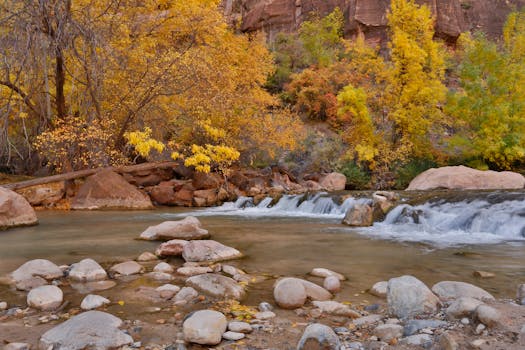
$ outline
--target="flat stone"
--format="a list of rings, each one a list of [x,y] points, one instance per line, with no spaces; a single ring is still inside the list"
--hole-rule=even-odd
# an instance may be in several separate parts
[[[460,297],[452,302],[446,310],[445,312],[450,319],[458,319],[464,317],[470,317],[474,312],[479,305],[484,304],[480,300],[469,297]]]
[[[433,338],[431,335],[425,334],[419,334],[410,336],[403,338],[400,342],[400,343],[409,345],[420,346],[424,348],[429,348],[433,343]]]
[[[184,287],[174,296],[173,300],[176,305],[183,305],[190,302],[198,297],[198,293],[194,288],[188,287]]]
[[[184,240],[192,240],[208,238],[210,236],[207,230],[203,229],[201,223],[196,217],[188,216],[182,220],[174,221],[166,221],[158,225],[148,227],[145,231],[141,233],[140,238],[146,240],[171,240],[175,239]]]
[[[53,285],[45,285],[33,289],[28,293],[27,298],[27,302],[28,306],[44,311],[53,310],[57,308],[62,304],[63,300],[63,293],[61,289]]]
[[[183,251],[184,246],[188,243],[188,240],[174,239],[163,243],[159,245],[155,252],[156,255],[159,256],[167,257],[172,256],[181,256]]]
[[[494,308],[487,305],[481,304],[483,305],[480,305],[476,308],[475,313],[479,321],[480,321],[484,324],[489,327],[494,327],[499,325],[501,319],[501,315],[499,311],[498,311]]]
[[[71,266],[68,277],[74,281],[87,282],[102,280],[107,279],[107,273],[97,262],[92,259],[87,258],[81,261],[72,265]]]
[[[478,287],[468,283],[463,282],[451,281],[443,281],[436,284],[432,287],[432,291],[442,300],[447,301],[457,299],[463,297],[468,297],[481,300],[487,299],[488,300],[494,300],[494,298],[491,294],[484,290]]]
[[[49,284],[48,283],[48,281],[43,278],[38,276],[34,276],[27,279],[22,280],[15,283],[15,287],[17,290],[24,291],[29,291],[35,288]]]
[[[146,262],[158,260],[158,257],[154,254],[150,252],[143,252],[142,255],[141,253],[137,259],[137,261],[142,262]]]
[[[209,295],[216,298],[241,300],[245,297],[246,293],[243,287],[230,278],[219,274],[203,274],[190,277],[186,280],[186,284],[205,294]]]
[[[323,287],[330,292],[333,293],[339,292],[341,289],[341,284],[339,279],[335,276],[329,276],[324,279],[323,283]]]
[[[101,296],[97,295],[90,294],[85,297],[82,301],[80,306],[82,310],[90,310],[95,309],[101,307],[110,303],[110,300]]]
[[[160,297],[164,299],[170,299],[182,289],[178,286],[171,284],[165,284],[161,286],[156,288],[155,290],[160,293]]]
[[[165,262],[162,262],[158,264],[153,268],[154,273],[155,272],[170,273],[174,272],[174,267],[169,264]]]
[[[387,298],[387,292],[388,282],[386,281],[382,281],[375,283],[369,291],[369,293],[375,296],[382,298]]]
[[[32,345],[27,343],[24,343],[15,342],[7,344],[3,348],[3,350],[30,350],[32,347]]]
[[[379,325],[373,330],[373,334],[380,339],[380,340],[388,343],[395,339],[401,338],[403,335],[403,326],[399,325],[391,324],[387,324],[383,325]]]
[[[177,274],[179,274],[185,276],[192,276],[204,274],[213,272],[213,270],[209,267],[205,266],[201,267],[202,266],[199,266],[195,267],[182,267],[177,269]]]
[[[315,268],[309,273],[313,276],[325,278],[330,276],[334,276],[338,278],[341,281],[345,280],[345,277],[341,274],[325,268]]]
[[[307,326],[297,346],[297,350],[313,350],[317,349],[324,350],[339,350],[342,346],[338,336],[336,334],[330,327],[321,324],[315,323]]]
[[[448,324],[447,322],[439,320],[423,320],[415,319],[407,322],[404,328],[403,336],[410,336],[415,334],[423,329],[434,329],[442,327],[446,327]]]
[[[236,249],[222,244],[213,240],[195,240],[197,241],[192,241],[185,245],[183,251],[182,255],[185,261],[190,262],[215,262],[234,259],[242,257],[242,253]]]
[[[245,338],[245,334],[243,333],[235,332],[231,331],[227,331],[222,335],[223,339],[231,341],[237,341],[242,339]]]
[[[35,259],[27,262],[22,265],[8,276],[16,283],[33,278],[34,277],[39,277],[46,280],[51,280],[63,277],[63,271],[55,264],[48,260],[42,259]]]
[[[270,311],[263,311],[261,312],[257,312],[254,316],[256,319],[261,320],[266,320],[271,319],[276,317],[276,315],[274,312]]]
[[[246,274],[247,273],[242,270],[230,265],[222,265],[222,272],[223,272],[231,276],[242,275]]]
[[[233,332],[242,333],[250,333],[252,332],[252,328],[250,324],[245,322],[235,321],[233,321],[228,323],[228,330]]]
[[[120,263],[115,265],[111,267],[109,271],[117,275],[127,276],[141,273],[144,271],[144,267],[136,262],[134,261],[125,261],[127,262]]]
[[[323,313],[335,316],[340,316],[354,318],[358,318],[362,316],[356,311],[352,309],[347,305],[334,301],[312,301],[312,304],[321,310]]]
[[[403,276],[396,278],[390,279],[388,283],[387,301],[390,313],[400,318],[406,318],[428,313],[432,313],[436,312],[440,303],[439,299],[433,294],[423,282],[412,276]]]
[[[79,282],[75,283],[72,282],[72,283],[69,285],[79,293],[83,294],[87,294],[98,291],[102,291],[105,290],[110,289],[116,286],[116,282],[115,281],[107,280],[102,280],[104,281],[99,281],[80,283]]]
[[[88,311],[75,316],[70,319],[46,332],[40,339],[39,349],[70,350],[74,350],[93,349],[102,350],[118,348],[125,345],[129,345],[133,343],[133,338],[119,329],[122,324],[122,320],[110,314],[98,311]]]
[[[485,271],[477,270],[479,271],[474,271],[473,274],[474,277],[483,278],[492,278],[496,276],[494,273]]]
[[[361,326],[365,326],[373,324],[380,322],[383,318],[383,316],[381,315],[375,314],[357,318],[352,321],[353,324],[359,327]]]
[[[201,310],[193,313],[183,322],[183,329],[184,339],[189,342],[204,345],[216,345],[220,343],[227,327],[227,321],[225,316],[219,312],[211,310]]]
[[[166,282],[171,281],[175,278],[170,274],[162,272],[151,272],[144,275],[147,277],[158,281],[162,281]]]

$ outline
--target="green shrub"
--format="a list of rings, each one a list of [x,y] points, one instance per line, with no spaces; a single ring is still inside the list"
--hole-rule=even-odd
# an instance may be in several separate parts
[[[415,159],[406,164],[399,167],[395,170],[395,189],[405,189],[414,178],[421,173],[433,167],[437,167],[437,163],[432,160],[428,159]]]
[[[347,161],[340,165],[337,170],[342,173],[347,177],[347,185],[350,189],[357,190],[370,189],[370,175],[365,171],[359,167],[356,163],[351,161]]]

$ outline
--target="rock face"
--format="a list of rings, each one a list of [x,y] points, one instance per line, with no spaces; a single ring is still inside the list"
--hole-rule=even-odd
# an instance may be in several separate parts
[[[403,277],[394,278],[389,280],[387,290],[387,300],[390,313],[399,318],[406,318],[416,316],[424,313],[437,311],[437,308],[440,303],[440,301],[424,283],[412,276],[401,276]]]
[[[349,226],[360,227],[373,226],[373,209],[370,205],[362,203],[357,203],[348,210],[342,223]]]
[[[220,343],[224,332],[226,331],[227,325],[226,317],[220,312],[209,310],[202,310],[194,313],[185,320],[183,324],[183,329],[184,339],[189,342],[204,345],[216,345]]]
[[[145,231],[141,233],[140,238],[146,240],[171,240],[175,239],[186,240],[196,240],[210,237],[208,231],[202,228],[200,221],[196,217],[189,216],[182,220],[176,221],[166,221],[158,225],[148,227]]]
[[[56,203],[63,198],[66,191],[65,181],[33,186],[17,190],[17,193],[21,194],[32,206],[51,206]]]
[[[412,180],[407,190],[421,190],[444,189],[459,189],[463,190],[468,189],[478,189],[482,190],[487,189],[522,189],[525,185],[525,177],[518,173],[510,172],[481,171],[463,166],[447,166],[449,167],[436,168],[430,169],[420,174]]]
[[[53,310],[59,307],[63,300],[63,293],[61,289],[55,286],[51,285],[45,285],[33,289],[28,293],[27,298],[27,304],[32,307],[45,311]]]
[[[234,259],[242,257],[242,253],[231,247],[226,246],[214,240],[199,240],[197,241],[191,241],[187,244],[184,247],[182,255],[186,262],[214,262]]]
[[[339,350],[341,346],[340,340],[333,330],[329,327],[321,324],[312,324],[307,327],[306,328],[297,346],[297,350],[321,349],[326,350]]]
[[[228,277],[217,274],[202,274],[191,277],[186,280],[187,285],[197,290],[216,298],[231,299],[241,300],[245,295],[245,291],[243,287],[235,282],[236,281]]]
[[[122,320],[110,314],[98,311],[89,311],[80,314],[55,327],[48,331],[41,337],[39,347],[41,349],[46,349],[51,348],[55,350],[71,350],[94,349],[101,350],[117,348],[133,343],[133,338],[119,329],[122,324]]]
[[[76,281],[83,282],[90,282],[94,281],[103,280],[107,278],[107,273],[97,262],[92,259],[85,259],[77,263],[73,264],[69,272],[69,278]]]
[[[73,199],[70,208],[79,210],[86,209],[90,210],[103,209],[151,209],[153,206],[148,196],[140,191],[134,186],[130,184],[121,176],[109,170],[103,170],[92,176],[88,177],[86,181],[80,188],[77,194]]]
[[[34,210],[24,197],[10,190],[0,187],[0,230],[6,229],[12,227],[34,225],[38,223],[38,221]]]
[[[480,288],[471,284],[463,282],[449,281],[443,281],[436,284],[432,287],[432,291],[443,300],[454,300],[463,297],[468,297],[480,300],[486,299],[490,300],[494,300],[494,298],[491,294]]]
[[[310,12],[318,12],[322,17],[338,7],[342,10],[345,18],[344,32],[346,37],[351,37],[359,33],[363,33],[368,41],[381,42],[386,39],[387,25],[386,15],[390,2],[386,0],[234,0],[223,0],[224,13],[234,22],[238,22],[241,26],[241,30],[246,32],[264,30],[272,39],[278,31],[290,32],[297,29],[303,21],[308,19]],[[514,8],[519,8],[525,5],[525,1],[521,0],[499,1],[483,0],[464,2],[460,0],[442,0],[438,1],[420,0],[416,2],[428,5],[436,18],[435,28],[438,36],[450,41],[454,41],[463,32],[474,29],[483,31],[492,37],[501,35],[502,27],[508,13]]]

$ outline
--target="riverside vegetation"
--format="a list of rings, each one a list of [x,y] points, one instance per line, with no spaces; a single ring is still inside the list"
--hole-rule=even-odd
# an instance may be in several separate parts
[[[18,0],[1,1],[0,51],[2,66],[0,81],[0,156],[5,170],[21,173],[38,174],[171,158],[179,159],[201,171],[226,171],[234,162],[244,166],[284,165],[295,173],[341,171],[355,188],[404,188],[416,174],[432,166],[463,163],[479,169],[521,170],[524,148],[525,12],[510,13],[500,41],[492,42],[481,33],[464,33],[451,48],[435,39],[431,10],[410,0],[393,0],[388,16],[389,42],[378,48],[360,38],[343,39],[343,17],[339,8],[322,19],[314,14],[294,33],[277,35],[267,46],[262,35],[236,33],[221,14],[218,1],[144,1],[140,5],[126,1],[44,1],[37,3]]]

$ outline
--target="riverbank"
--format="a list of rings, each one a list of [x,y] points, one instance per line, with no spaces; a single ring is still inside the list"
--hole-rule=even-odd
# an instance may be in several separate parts
[[[206,293],[200,292],[194,303],[184,306],[175,306],[173,300],[152,299],[152,289],[167,283],[182,287],[187,285],[187,278],[173,271],[173,281],[155,281],[148,275],[160,261],[139,262],[146,270],[134,276],[110,278],[118,285],[104,291],[91,292],[105,297],[112,302],[100,309],[124,319],[124,329],[131,330],[141,328],[140,332],[130,333],[135,342],[140,341],[140,348],[164,348],[169,345],[177,346],[177,333],[182,332],[182,323],[185,316],[198,309],[219,309],[231,320],[243,313],[253,313],[262,301],[273,304],[276,317],[270,320],[254,321],[255,330],[235,346],[256,349],[294,349],[307,325],[313,322],[323,323],[340,332],[340,340],[350,343],[358,340],[368,350],[385,345],[373,339],[375,326],[389,318],[387,301],[366,292],[375,282],[399,276],[395,273],[412,274],[426,281],[431,286],[442,279],[465,280],[484,287],[491,293],[501,285],[500,277],[508,276],[508,272],[502,272],[492,279],[481,279],[472,275],[473,268],[490,256],[482,253],[478,258],[476,250],[458,248],[442,255],[456,257],[456,263],[470,259],[473,267],[457,266],[457,272],[447,275],[437,271],[450,268],[454,263],[448,262],[443,266],[442,258],[427,259],[431,255],[422,247],[413,246],[403,253],[397,250],[390,256],[384,254],[399,244],[373,242],[368,250],[361,245],[370,239],[363,238],[361,243],[353,236],[342,236],[340,241],[326,229],[333,225],[325,221],[312,229],[326,234],[314,235],[303,230],[320,220],[299,219],[305,224],[297,227],[297,240],[288,241],[291,237],[289,233],[279,239],[279,235],[290,230],[283,222],[272,224],[266,220],[267,229],[247,237],[262,222],[252,219],[231,220],[231,226],[227,225],[227,218],[216,220],[210,217],[201,217],[204,223],[203,227],[213,233],[211,238],[239,249],[246,256],[242,259],[212,264],[212,269],[225,277],[231,276],[225,272],[224,265],[231,265],[248,273],[252,278],[247,280],[247,296],[242,302],[247,308],[221,303]],[[341,282],[341,292],[335,293],[334,300],[349,306],[361,316],[377,315],[373,324],[359,327],[347,316],[337,316],[320,313],[313,304],[307,303],[297,311],[284,310],[277,306],[273,298],[273,285],[277,278],[291,276],[309,280],[318,285],[323,286],[323,279],[309,275],[312,267],[327,267],[345,275],[348,279]],[[26,310],[26,292],[14,292],[8,301],[11,316],[2,320],[2,326],[14,340],[21,341],[25,337],[37,340],[48,329],[59,324],[77,313],[86,291],[82,293],[71,287],[67,279],[62,279],[58,286],[64,291],[64,300],[69,302],[66,308],[57,313]],[[467,326],[460,321],[447,321],[447,326],[431,329],[434,343],[439,345],[440,334],[446,331],[462,346],[478,339],[489,340],[489,345],[480,348],[492,349],[495,340],[511,349],[513,330],[494,328],[476,335],[475,330],[479,322],[475,317],[471,317]],[[130,233],[126,236],[113,236],[117,245],[104,248],[115,253],[98,252],[105,257],[104,270],[109,271],[117,262],[107,261],[109,255],[120,261],[117,247],[133,243],[127,258],[135,251],[135,259],[142,249],[154,251],[159,242],[129,241],[146,228],[143,215],[150,212],[142,212],[137,215],[141,219],[134,221],[122,216],[120,223],[129,223],[120,229]],[[487,302],[506,315],[515,313],[511,302],[521,275],[523,262],[515,261],[517,274],[504,284],[509,288],[497,293],[498,302]],[[107,219],[117,216],[115,212],[103,212],[102,220],[87,225],[103,231],[106,237],[116,232],[106,231],[102,223],[106,220],[108,227],[116,225]],[[81,259],[90,252],[73,250],[74,255],[65,254],[55,263],[68,265]],[[184,264],[184,260],[176,257],[166,260],[176,271]],[[110,241],[98,241],[94,235],[91,239],[94,250]],[[219,348],[234,348],[234,343],[223,341]],[[431,318],[445,320],[440,308]],[[202,347],[188,343],[186,348],[198,350]],[[421,270],[413,264],[414,258],[421,262]],[[407,257],[406,266],[400,265],[402,256]],[[377,259],[376,272],[369,263]],[[73,217],[71,222],[80,225],[79,217]],[[35,227],[17,229],[19,234]],[[407,348],[400,341],[394,348]],[[150,223],[159,223],[161,215]],[[67,215],[93,214],[76,212]],[[486,266],[497,264],[485,260]],[[79,232],[86,232],[84,227],[78,227]],[[271,237],[262,232],[275,232]],[[242,225],[253,220],[253,225]],[[371,276],[363,279],[369,270]],[[520,311],[514,319],[519,321]],[[463,257],[454,253],[466,253]],[[64,232],[74,233],[66,228]],[[47,224],[45,219],[40,227]],[[344,241],[350,241],[345,247]],[[475,254],[469,256],[469,250]]]

